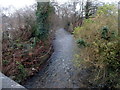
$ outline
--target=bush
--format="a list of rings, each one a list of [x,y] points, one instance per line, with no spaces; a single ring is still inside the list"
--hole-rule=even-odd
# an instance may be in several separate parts
[[[9,64],[9,60],[4,60],[2,61],[3,65],[8,65]]]
[[[101,37],[102,38],[106,40],[108,40],[109,36],[108,37],[109,29],[107,26],[105,26],[102,28]]]
[[[81,38],[83,39],[78,40],[78,44],[81,45],[85,45],[85,41],[88,45],[89,43],[89,47],[87,44],[86,48],[83,48],[80,50],[79,58],[74,61],[79,63],[77,64],[82,64],[76,66],[83,66],[81,67],[85,69],[85,68],[89,69],[91,68],[92,73],[88,79],[87,79],[91,84],[94,87],[105,87],[103,86],[112,87],[120,87],[120,81],[119,77],[120,73],[119,68],[120,70],[120,63],[119,56],[118,56],[120,52],[119,49],[119,40],[118,31],[117,14],[115,13],[109,13],[108,10],[115,12],[116,9],[113,8],[113,5],[105,5],[102,9],[102,5],[98,10],[97,15],[96,17],[91,19],[85,20],[83,25],[82,28],[80,28],[78,27],[79,30],[78,31],[75,27],[74,35],[76,39]],[[79,61],[83,60],[82,61],[82,62]]]
[[[78,47],[85,47],[87,45],[85,41],[82,39],[78,39],[77,41]]]

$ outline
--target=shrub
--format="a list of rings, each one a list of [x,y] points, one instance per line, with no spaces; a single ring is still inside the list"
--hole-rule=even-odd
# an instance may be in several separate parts
[[[109,28],[106,26],[105,26],[102,28],[101,37],[102,38],[106,40],[108,40],[109,36],[108,34],[109,32]]]
[[[27,72],[26,72],[24,67],[20,62],[16,62],[17,66],[18,72],[16,76],[16,81],[20,83],[24,78],[25,80],[26,75],[27,77]]]
[[[9,60],[4,60],[2,61],[3,65],[8,65],[9,64]]]
[[[85,47],[87,45],[85,41],[82,39],[78,39],[77,41],[78,47],[83,47],[81,46]]]
[[[91,68],[92,73],[88,79],[87,79],[91,84],[92,86],[101,87],[107,86],[108,87],[120,87],[120,81],[119,77],[120,71],[119,72],[120,63],[119,56],[118,56],[120,52],[119,51],[119,43],[118,29],[117,24],[118,26],[117,19],[117,15],[116,13],[112,13],[114,14],[108,12],[108,10],[112,11],[113,10],[115,12],[115,9],[112,7],[114,6],[105,5],[102,9],[102,6],[98,9],[97,16],[91,20],[92,19],[85,20],[83,26],[77,30],[74,31],[74,35],[76,39],[81,38],[86,41],[88,45],[89,44],[90,45],[85,47],[87,48],[82,48],[80,51],[79,57],[74,61],[82,65],[76,65],[78,66],[82,66],[82,68],[86,68],[89,69]],[[84,45],[84,41],[80,40],[79,39],[78,43]],[[79,61],[83,60],[82,61],[82,62]]]

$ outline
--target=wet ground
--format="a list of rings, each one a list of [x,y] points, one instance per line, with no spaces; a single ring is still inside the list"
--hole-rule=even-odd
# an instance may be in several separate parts
[[[74,66],[73,63],[73,57],[75,53],[76,50],[75,49],[76,46],[75,41],[72,35],[67,32],[63,29],[60,29],[56,31],[56,36],[54,42],[54,50],[55,50],[53,54],[49,60],[48,60],[47,64],[42,70],[30,79],[28,80],[24,86],[27,88],[79,88],[79,84],[77,80],[78,80],[77,77],[77,71]]]

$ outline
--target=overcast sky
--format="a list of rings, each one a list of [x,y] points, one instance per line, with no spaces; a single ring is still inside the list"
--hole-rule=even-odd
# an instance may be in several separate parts
[[[5,7],[7,7],[11,5],[13,6],[17,9],[27,6],[32,5],[37,1],[34,0],[0,0],[0,6]],[[120,0],[102,0],[104,2],[114,2],[112,1],[116,2],[120,1]],[[56,0],[62,2],[68,1],[66,0]],[[101,0],[100,0],[100,1],[101,1]]]

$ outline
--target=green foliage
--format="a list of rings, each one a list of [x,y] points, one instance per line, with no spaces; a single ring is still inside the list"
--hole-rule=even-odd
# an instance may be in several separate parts
[[[18,82],[21,82],[27,75],[27,71],[26,73],[24,66],[19,62],[16,62],[18,71],[16,78],[17,83]]]
[[[73,32],[72,33],[74,34],[78,32],[82,29],[84,28],[79,26],[77,27],[75,27]]]
[[[48,2],[38,2],[37,5],[37,9],[36,13],[37,19],[37,29],[35,33],[36,37],[40,39],[43,39],[47,37],[48,36],[49,28],[50,27],[49,24],[49,16],[53,10],[53,7],[49,5],[51,4]]]
[[[116,85],[117,82],[118,84],[119,79],[117,79],[119,76],[119,72],[120,74],[119,70],[120,64],[118,56],[119,49],[118,48],[118,40],[117,38],[113,41],[104,41],[100,40],[95,42],[94,43],[95,46],[91,46],[93,47],[97,47],[94,49],[95,54],[94,52],[94,56],[96,54],[99,56],[95,58],[96,59],[92,61],[97,64],[93,65],[96,67],[94,68],[98,70],[97,72],[95,69],[94,73],[98,73],[98,74],[96,77],[95,75],[96,81],[92,81],[95,83],[93,84],[99,84],[105,82],[103,83],[109,85],[107,86],[111,85],[115,87]],[[101,83],[100,81],[101,79]],[[99,73],[100,72],[102,73]],[[98,77],[100,78],[97,78]]]
[[[9,62],[9,60],[4,60],[2,61],[3,65],[7,65]]]
[[[82,28],[84,27],[78,27],[80,26],[76,27],[75,27],[74,31],[78,31]]]
[[[31,25],[31,31],[32,29],[31,33],[32,33],[31,37],[35,37],[37,35],[35,33],[37,29],[37,25],[35,21],[35,24]]]
[[[81,63],[83,63],[84,60],[80,58],[80,55],[79,54],[75,54],[74,56],[74,60],[73,61],[74,65],[80,68],[82,66]]]
[[[112,15],[110,14],[116,13],[116,9],[115,5],[107,4],[106,3],[105,5],[98,7],[97,14],[102,15],[100,14],[108,15]]]
[[[95,22],[91,19],[85,19],[84,21],[87,23],[93,23]]]
[[[108,36],[109,30],[110,29],[106,26],[105,26],[102,28],[101,37],[102,38],[106,40],[108,40],[109,34]]]
[[[37,42],[40,40],[36,37],[33,38],[33,44],[32,42],[31,47],[35,47]]]
[[[112,71],[116,70],[120,67],[120,63],[118,59],[118,54],[119,50],[118,52],[118,46],[117,48],[118,42],[117,41],[111,42],[110,42],[106,44],[104,50],[102,51],[107,53],[104,53],[105,55],[104,54],[105,58],[105,62],[107,66],[108,64],[108,69],[110,69]],[[103,47],[102,48],[103,50]]]
[[[98,7],[97,16],[94,18],[85,19],[82,28],[79,28],[79,26],[77,31],[75,27],[75,29],[74,34],[76,38],[76,39],[81,38],[86,41],[88,45],[89,44],[90,45],[85,47],[87,48],[80,48],[80,53],[78,57],[75,62],[77,62],[77,64],[76,65],[80,67],[81,66],[86,69],[87,68],[92,68],[92,73],[88,79],[88,81],[92,83],[93,86],[101,87],[101,85],[103,86],[107,85],[109,87],[120,87],[120,81],[119,77],[120,71],[119,72],[120,67],[119,52],[120,54],[119,42],[120,40],[118,34],[118,26],[116,9],[114,5],[107,5],[109,4]],[[84,42],[80,40],[79,42],[81,45],[81,41],[82,43]],[[78,65],[81,64],[83,65]],[[82,59],[82,63],[81,61]]]
[[[78,39],[77,41],[78,47],[84,47],[88,44],[82,39]]]

